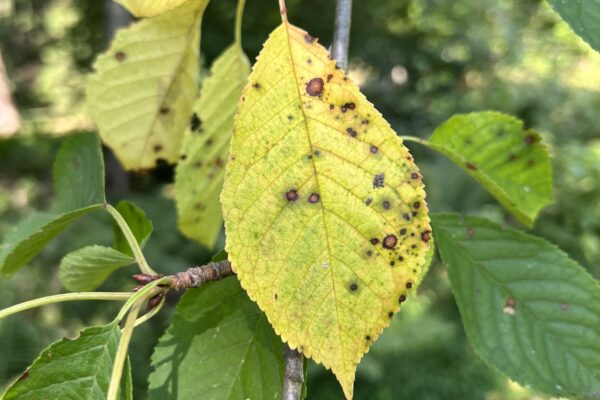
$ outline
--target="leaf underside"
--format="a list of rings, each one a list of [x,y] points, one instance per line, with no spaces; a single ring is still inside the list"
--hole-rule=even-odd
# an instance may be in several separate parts
[[[276,331],[290,345],[334,371],[348,398],[352,397],[356,365],[396,312],[420,272],[429,244],[430,227],[421,176],[408,151],[384,119],[329,57],[329,53],[305,32],[285,22],[270,35],[253,69],[236,117],[222,199],[227,236],[226,249],[243,286],[266,314]]]
[[[284,373],[282,344],[262,312],[248,297],[235,278],[228,278],[218,282],[210,283],[198,290],[186,292],[179,303],[171,326],[159,341],[152,358],[155,370],[150,376],[150,399],[206,400],[281,399]]]
[[[468,337],[476,350],[488,363],[509,375],[511,379],[557,397],[594,397],[600,390],[600,287],[592,277],[558,248],[542,239],[517,231],[503,228],[484,219],[434,214],[432,218],[437,247],[443,262],[447,264],[450,281],[457,301]]]
[[[225,164],[227,160],[233,125],[233,118],[244,86],[250,71],[249,62],[239,45],[233,45],[218,58],[211,69],[212,74],[203,84],[200,97],[194,106],[194,116],[183,141],[180,160],[176,170],[175,185],[180,230],[187,236],[210,248],[214,246],[222,227],[222,213],[219,197],[223,184]]]
[[[511,116],[496,112],[481,112],[455,115],[438,127],[429,140],[429,146],[444,154],[466,171],[497,199],[502,205],[510,211],[524,224],[531,226],[538,212],[552,201],[552,177],[550,159],[546,147],[542,144],[540,136],[533,131],[523,129],[523,122]]]
[[[570,25],[574,32],[587,42],[596,51],[600,52],[600,0],[548,0],[553,9]]]
[[[106,399],[114,360],[120,336],[120,328],[115,324],[92,327],[82,330],[81,336],[76,339],[63,339],[49,346],[20,378],[8,388],[4,395],[3,400],[26,400],[49,399],[71,400],[88,399]],[[128,361],[124,371],[118,398],[124,400],[132,399],[132,387],[130,366]]]
[[[200,37],[199,22],[209,0],[190,0],[180,7],[158,17],[140,21],[125,29],[118,32],[109,50],[98,58],[95,64],[96,73],[90,77],[87,87],[88,109],[104,143],[112,149],[127,170],[148,169],[154,167],[159,159],[171,163],[177,162],[182,138],[188,123],[194,101],[197,94],[198,68],[198,52]]]

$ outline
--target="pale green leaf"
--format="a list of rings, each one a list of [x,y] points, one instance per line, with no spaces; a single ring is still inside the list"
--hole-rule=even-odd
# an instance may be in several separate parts
[[[600,392],[600,288],[597,282],[581,267],[555,246],[542,239],[511,229],[505,229],[484,219],[449,215],[434,215],[432,220],[436,242],[442,260],[448,267],[448,272],[468,337],[476,350],[488,363],[507,374],[511,379],[557,397],[591,397]]]
[[[600,0],[548,0],[553,9],[569,24],[576,34],[589,43],[591,47],[600,52]]]
[[[281,399],[284,373],[282,344],[258,306],[250,300],[235,278],[231,277],[221,281],[208,284],[199,289],[186,292],[179,303],[171,326],[159,341],[152,358],[155,369],[150,376],[149,399],[210,400]]]
[[[118,32],[109,50],[98,58],[95,65],[96,73],[89,79],[87,90],[89,111],[104,143],[112,149],[125,168],[131,170],[154,168],[158,158],[174,164],[178,159],[181,141],[190,117],[193,103],[197,95],[198,67],[198,52],[200,37],[200,21],[208,0],[190,0],[180,7],[158,17],[140,21],[125,29]]]
[[[54,183],[56,198],[49,212],[40,212],[32,214],[22,221],[3,239],[0,248],[0,273],[8,275],[15,272],[30,261],[46,244],[78,218],[102,207],[105,203],[104,192],[104,166],[98,139],[94,134],[81,134],[68,139],[58,154],[54,166]]]
[[[117,204],[116,208],[124,219],[131,230],[141,248],[143,248],[151,234],[153,230],[153,225],[143,210],[133,203],[126,200],[122,200]],[[133,253],[125,237],[117,223],[113,221],[114,236],[114,242],[113,247],[120,252],[133,257]]]
[[[45,399],[76,400],[82,399],[97,400],[106,399],[113,364],[120,336],[120,330],[117,324],[104,325],[87,328],[81,331],[81,336],[74,340],[63,339],[49,346],[20,378],[8,388],[2,400],[41,400]],[[118,398],[124,400],[132,399],[131,371],[127,361],[121,383],[121,387]]]
[[[423,143],[445,155],[465,170],[523,223],[530,226],[540,210],[552,201],[552,177],[550,160],[547,149],[541,142],[540,136],[532,130],[524,130],[522,121],[508,115],[496,112],[481,112],[453,116],[436,129],[428,142]]]
[[[210,248],[214,246],[222,227],[222,213],[219,198],[223,183],[225,164],[228,158],[229,144],[233,127],[233,118],[244,86],[250,71],[249,62],[239,45],[232,45],[215,62],[211,70],[211,76],[204,82],[199,100],[195,104],[193,118],[194,122],[187,132],[182,145],[181,160],[176,170],[175,186],[180,230],[187,236]]]
[[[79,291],[90,291],[94,290],[100,286],[112,272],[116,270],[131,264],[135,261],[131,256],[122,253],[112,248],[103,246],[93,245],[71,252],[62,259],[59,270],[60,274],[59,276],[62,283],[68,290],[76,292]]]

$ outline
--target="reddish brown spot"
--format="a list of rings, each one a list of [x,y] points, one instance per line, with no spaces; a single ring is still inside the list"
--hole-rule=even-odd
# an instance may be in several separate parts
[[[307,58],[307,63],[310,64],[312,64],[312,60],[309,58],[308,60]]]
[[[426,243],[430,241],[431,239],[431,232],[429,231],[425,231],[421,233],[421,237],[422,241],[426,242]]]
[[[330,104],[329,107],[330,110],[332,110],[336,107],[332,104]]]
[[[417,209],[420,208],[420,202],[416,201],[418,202],[414,202],[413,205],[413,207]]]
[[[329,82],[332,80],[333,76],[333,74],[328,74],[326,78],[328,83]]]
[[[353,291],[354,292],[358,290],[358,284],[356,283],[351,283],[349,287],[350,291]]]
[[[467,236],[472,237],[475,235],[475,229],[471,227],[469,227],[466,232],[467,234]]]
[[[379,243],[379,239],[377,238],[372,238],[371,240],[370,238],[370,243],[374,245],[377,245]]]
[[[407,231],[405,228],[403,228],[400,230],[400,234],[402,235],[405,235]]]
[[[372,154],[376,154],[378,151],[378,147],[373,145],[370,147],[370,151]]]
[[[405,302],[407,298],[406,297],[405,295],[401,295],[399,298],[399,302],[401,303]]]
[[[387,210],[389,210],[391,206],[391,205],[390,201],[386,200],[385,199],[382,203],[382,207]]]
[[[412,282],[407,282],[405,285],[405,286],[407,289],[411,289],[413,286]]]
[[[536,139],[534,135],[532,134],[527,134],[524,140],[527,145],[531,145],[535,143]]]
[[[298,193],[296,189],[290,189],[290,190],[286,192],[286,198],[289,202],[296,201],[297,201],[299,197]]]
[[[347,130],[346,130],[348,134],[352,137],[356,137],[357,136],[357,132],[352,128],[347,128]]]
[[[119,62],[123,62],[126,58],[126,54],[124,52],[120,51],[119,51],[115,53],[115,59]]]
[[[304,36],[304,41],[305,39],[306,43],[311,44],[317,39],[313,37],[307,33]]]
[[[341,107],[342,112],[344,113],[348,110],[354,110],[355,108],[355,104],[350,102],[351,103],[346,103],[343,105]]]
[[[314,79],[310,80],[306,87],[306,91],[309,95],[314,97],[320,95],[323,89],[324,85],[324,81],[320,78],[312,78]]]
[[[465,165],[467,169],[472,170],[477,170],[477,166],[473,163],[469,162],[466,162]]]
[[[309,202],[313,204],[318,203],[320,201],[320,197],[318,193],[311,193],[311,194],[308,199]]]
[[[414,172],[411,174],[411,178],[414,179],[419,179],[419,177],[420,177],[418,173]]]
[[[388,235],[383,239],[383,247],[387,249],[394,249],[397,244],[398,240],[396,236],[392,234]]]
[[[411,221],[409,220],[411,219],[409,214],[405,213],[401,216],[407,221]]]

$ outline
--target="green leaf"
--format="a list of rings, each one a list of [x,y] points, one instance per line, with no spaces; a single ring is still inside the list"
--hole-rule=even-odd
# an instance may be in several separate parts
[[[125,200],[119,202],[115,208],[116,208],[127,223],[141,248],[143,248],[147,240],[150,236],[153,230],[153,225],[143,210],[132,202]],[[133,257],[133,253],[125,237],[117,223],[113,221],[114,236],[115,235],[113,247],[120,252]]]
[[[450,280],[469,339],[481,357],[516,381],[557,397],[591,396],[600,393],[600,288],[595,280],[581,267],[555,246],[542,239],[517,231],[503,228],[484,219],[443,214],[432,216],[434,234],[442,261],[447,265]]]
[[[62,259],[59,270],[61,283],[70,291],[92,291],[99,287],[108,277],[111,273],[120,268],[130,265],[135,261],[133,257],[122,253],[112,248],[108,247],[94,245],[83,248],[70,253]]]
[[[552,201],[552,177],[550,160],[547,149],[541,142],[540,136],[532,130],[524,130],[522,121],[505,114],[490,111],[453,116],[436,129],[426,145],[445,155],[466,171],[524,224],[531,226],[538,212]]]
[[[240,399],[281,399],[284,374],[282,343],[269,324],[266,317],[248,297],[234,277],[217,282],[210,283],[200,289],[186,292],[179,304],[171,326],[159,341],[152,358],[155,370],[149,377],[150,386],[149,398],[159,400],[175,398],[179,400],[194,399],[213,400]]]
[[[154,167],[158,158],[174,164],[177,160],[183,134],[187,126],[197,92],[198,70],[198,56],[200,36],[199,24],[208,0],[190,0],[180,7],[154,18],[142,20],[118,32],[109,50],[98,58],[95,65],[96,72],[90,79],[87,86],[88,106],[92,118],[98,128],[102,139],[113,151],[127,170],[147,169]]]
[[[223,185],[224,167],[228,157],[229,145],[233,127],[233,120],[242,91],[250,71],[249,61],[238,44],[228,48],[214,63],[211,70],[212,75],[204,82],[200,97],[194,106],[193,122],[187,132],[183,142],[180,161],[176,170],[175,186],[180,230],[187,236],[210,248],[214,246],[222,227],[223,221],[219,196]]]
[[[32,214],[18,224],[13,231],[5,237],[0,248],[0,274],[9,275],[15,272],[30,261],[46,244],[70,225],[74,221],[80,217],[103,207],[105,202],[104,193],[104,166],[98,138],[93,134],[81,134],[68,139],[57,156],[54,166],[54,183],[56,195],[56,199],[48,212],[40,212]]]
[[[600,0],[548,0],[553,9],[568,23],[575,32],[579,36],[588,43],[591,47],[600,52]]]
[[[104,325],[87,328],[81,331],[81,336],[73,340],[63,339],[49,346],[20,378],[8,388],[4,395],[3,400],[67,399],[106,399],[114,359],[120,336],[120,330],[117,324]],[[132,388],[130,367],[128,362],[121,383],[119,399],[132,399]]]
[[[151,17],[163,14],[179,6],[189,0],[116,0],[116,2],[122,5],[130,11],[134,15],[137,17]]]

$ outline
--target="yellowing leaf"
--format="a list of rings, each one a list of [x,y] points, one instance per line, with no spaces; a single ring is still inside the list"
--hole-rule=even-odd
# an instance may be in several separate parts
[[[211,248],[214,244],[222,227],[222,215],[219,197],[222,188],[224,176],[224,167],[228,156],[229,144],[233,127],[233,119],[241,93],[250,71],[249,63],[240,46],[236,44],[227,49],[215,62],[212,68],[212,75],[204,82],[200,98],[194,106],[194,117],[183,141],[181,159],[176,170],[175,186],[180,230],[187,236]]]
[[[222,199],[227,235],[226,249],[243,286],[264,311],[277,332],[290,345],[334,371],[348,399],[352,397],[356,365],[399,308],[416,281],[428,250],[431,231],[421,176],[408,151],[384,119],[329,57],[329,53],[305,32],[285,22],[268,39],[249,78],[236,117]]]
[[[116,0],[116,2],[122,5],[130,11],[135,17],[150,17],[162,14],[174,9],[187,2],[189,0]]]
[[[158,17],[142,21],[118,33],[110,49],[97,60],[95,67],[97,72],[90,78],[87,89],[89,111],[99,130],[100,136],[107,146],[111,147],[122,164],[129,170],[153,168],[159,158],[173,164],[178,158],[181,143],[197,93],[199,32],[199,21],[209,0],[190,0],[185,5]]]

